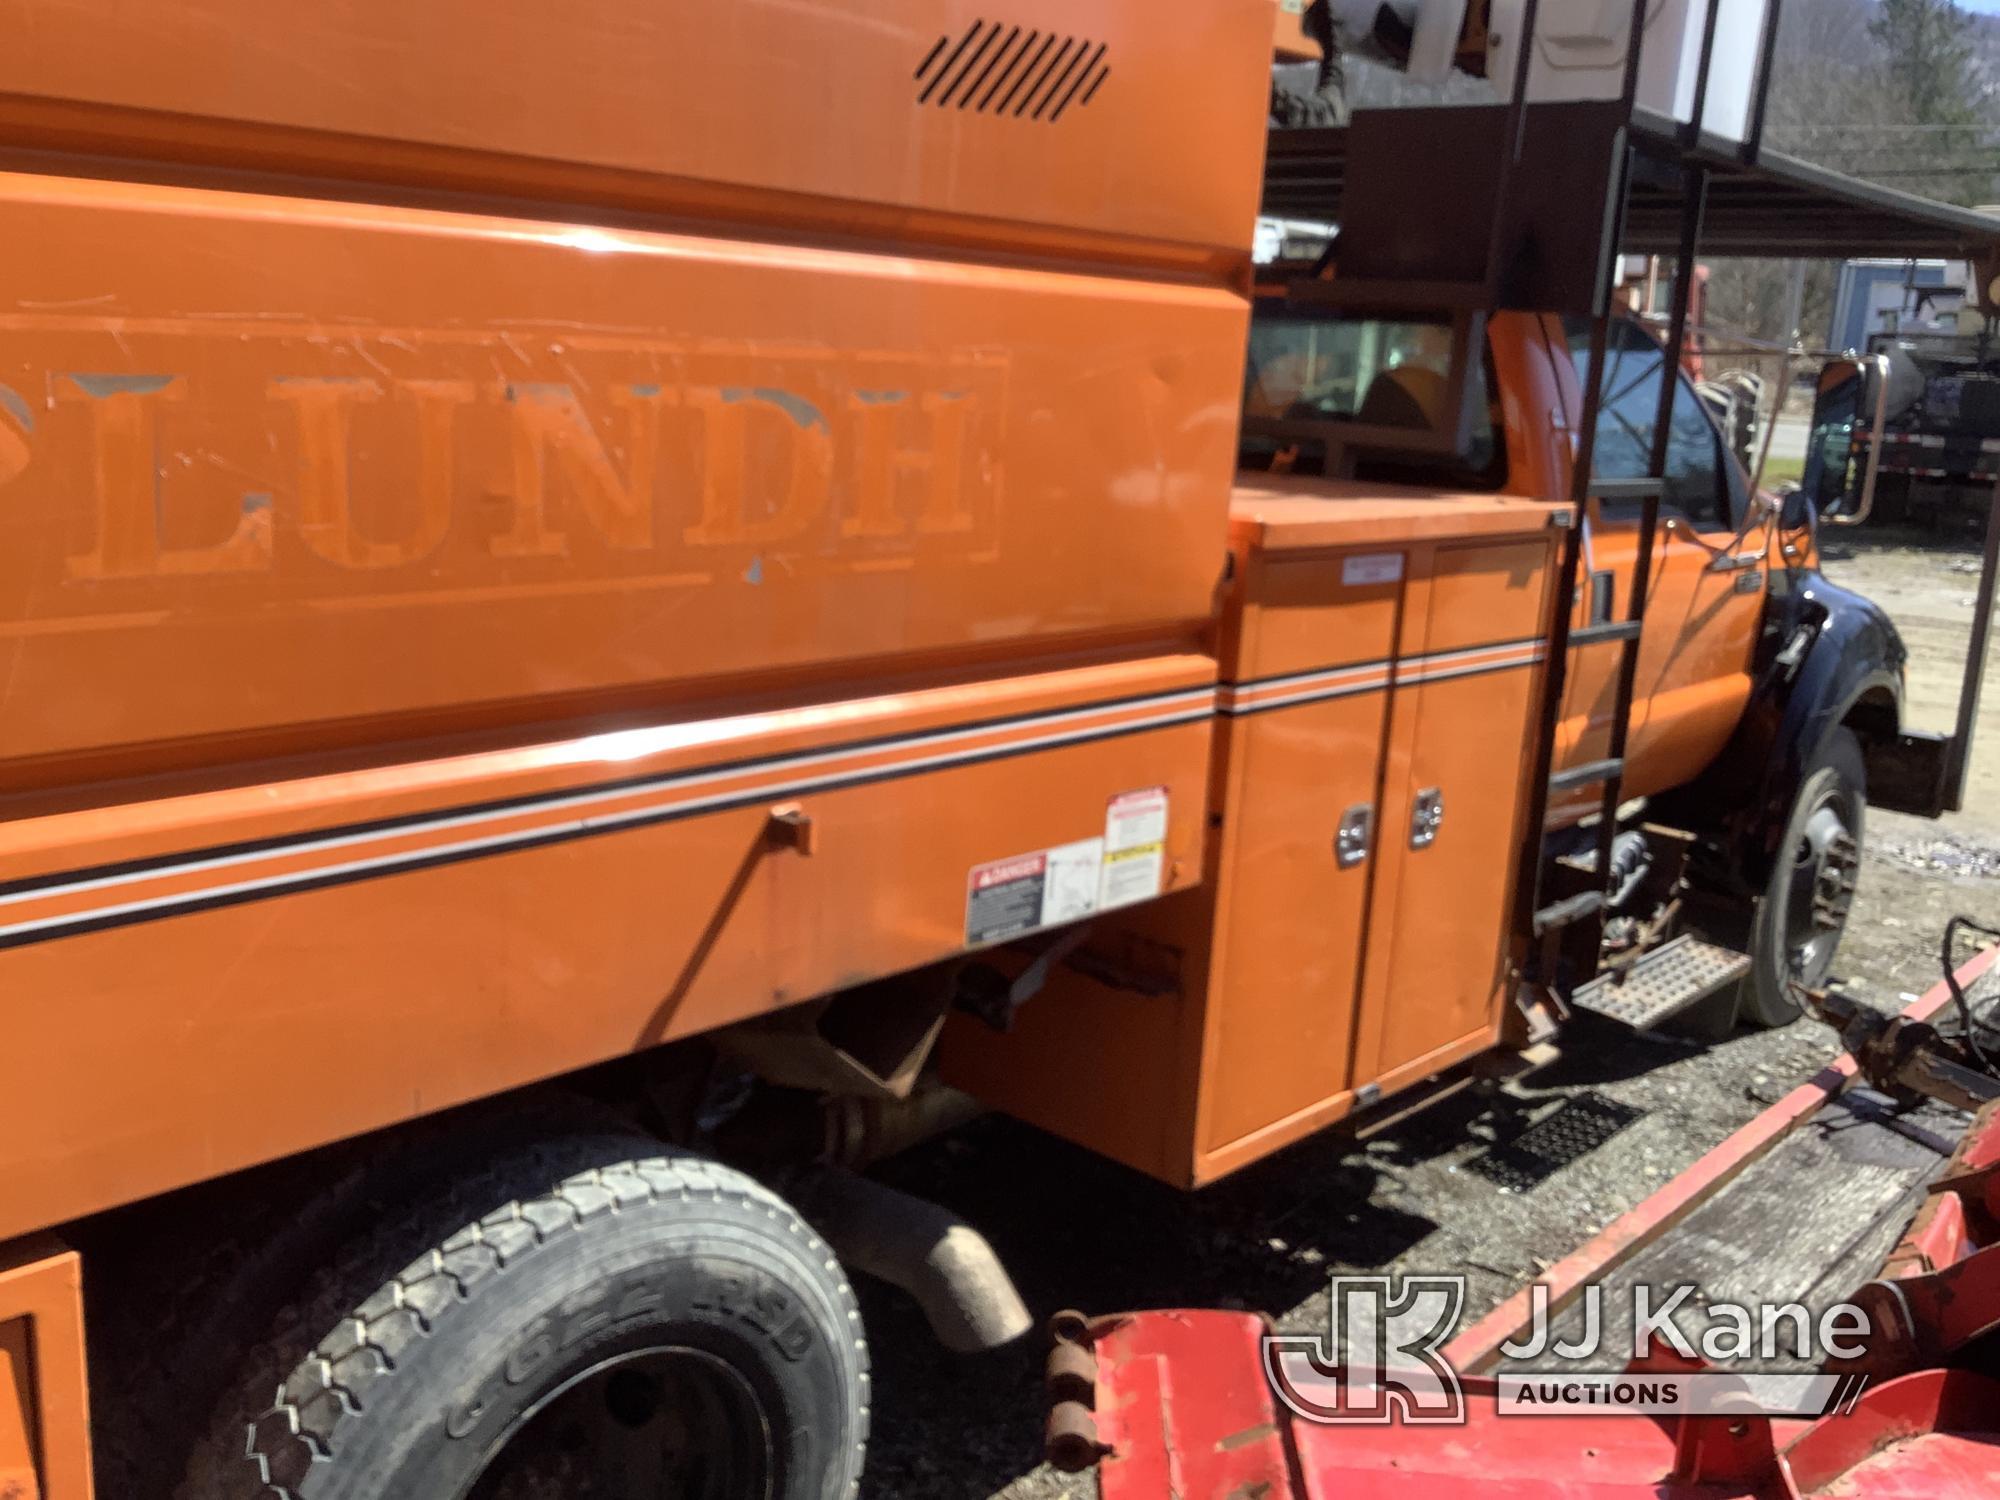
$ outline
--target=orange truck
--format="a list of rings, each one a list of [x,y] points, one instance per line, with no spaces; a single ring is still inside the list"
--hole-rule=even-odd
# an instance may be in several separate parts
[[[1469,325],[1321,307],[1310,286],[1260,301],[1253,261],[1274,9],[1269,0],[1014,0],[1003,20],[946,0],[646,6],[0,0],[0,1494],[9,1500],[508,1500],[620,1474],[623,1492],[838,1497],[856,1489],[867,1435],[867,1349],[843,1264],[902,1284],[950,1342],[976,1348],[1019,1335],[1027,1316],[988,1248],[943,1212],[851,1170],[979,1105],[1190,1186],[1531,1033],[1675,949],[1682,1005],[1743,980],[1743,1005],[1784,1020],[1786,974],[1824,969],[1844,911],[1868,757],[1899,736],[1900,648],[1877,610],[1811,580],[1688,394],[1642,638],[1583,635],[1624,609],[1645,543],[1600,484],[1579,529],[1573,470],[1592,337],[1554,313],[1506,311],[1478,324],[1483,382],[1463,443],[1316,474],[1289,423],[1430,409],[1432,353]],[[1522,934],[1553,881],[1601,887],[1585,958],[1535,972]],[[1621,638],[1638,681],[1610,863],[1590,864]],[[1614,323],[1617,392],[1657,400],[1662,351]],[[1643,421],[1608,400],[1597,469]],[[1563,598],[1566,558],[1589,531],[1581,598]]]

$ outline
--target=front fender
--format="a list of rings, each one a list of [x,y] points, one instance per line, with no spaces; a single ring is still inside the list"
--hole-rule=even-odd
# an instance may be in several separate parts
[[[1876,602],[1828,581],[1814,570],[1774,576],[1753,668],[1752,695],[1734,736],[1710,770],[1670,802],[1711,838],[1732,882],[1747,893],[1763,888],[1793,796],[1830,733],[1852,718],[1868,738],[1895,737],[1902,715],[1906,649],[1892,622]]]

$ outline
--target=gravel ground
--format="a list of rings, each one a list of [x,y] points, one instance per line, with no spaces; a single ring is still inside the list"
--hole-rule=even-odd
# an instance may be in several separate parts
[[[1808,1024],[1705,1044],[1602,1027],[1571,1028],[1557,1063],[1525,1079],[1457,1097],[1361,1145],[1335,1133],[1304,1142],[1197,1195],[1179,1193],[1006,1119],[988,1118],[883,1166],[883,1178],[953,1206],[988,1233],[1038,1316],[1070,1304],[1094,1311],[1167,1305],[1261,1308],[1290,1330],[1325,1328],[1327,1276],[1334,1271],[1464,1271],[1476,1315],[1653,1190],[1835,1053],[1832,1034]],[[1040,1342],[971,1360],[939,1352],[911,1304],[885,1287],[860,1288],[875,1355],[877,1408],[866,1492],[871,1497],[989,1497],[993,1500],[1053,1500],[1094,1495],[1094,1484],[1038,1466]],[[2000,685],[1987,694],[1966,812],[1936,823],[1872,812],[1857,908],[1837,969],[1856,991],[1886,1001],[1925,990],[1937,979],[1936,938],[1953,912],[2000,919]],[[1830,552],[1827,573],[1885,604],[1911,647],[1910,718],[1915,727],[1949,728],[1978,565],[1975,552],[1933,538],[1876,537]],[[1508,1184],[1472,1167],[1473,1159],[1583,1093],[1630,1120],[1605,1142],[1538,1184]]]

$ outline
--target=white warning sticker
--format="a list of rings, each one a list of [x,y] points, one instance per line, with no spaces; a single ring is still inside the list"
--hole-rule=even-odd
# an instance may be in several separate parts
[[[1145,900],[1159,894],[1163,888],[1164,860],[1163,845],[1152,845],[1106,855],[1103,866],[1100,906],[1107,909]]]
[[[1107,856],[1150,845],[1161,845],[1165,841],[1168,813],[1168,792],[1164,786],[1120,793],[1109,800],[1107,812],[1104,846]]]
[[[1169,795],[1163,786],[1121,793],[1109,800],[1104,834],[979,865],[969,873],[966,915],[966,943],[972,945],[998,942],[1042,928],[1078,921],[1102,909],[1141,901],[1161,893]]]
[[[1169,807],[1166,787],[1154,787],[1115,795],[1108,804],[1099,903],[1104,908],[1120,906],[1157,896],[1163,888],[1165,863],[1164,856]]]
[[[1055,925],[1080,919],[1098,909],[1105,842],[1098,836],[1047,850],[1047,866],[1040,925]]]
[[[1346,557],[1342,564],[1342,584],[1349,586],[1373,585],[1397,581],[1403,576],[1403,556],[1399,553],[1353,555]]]

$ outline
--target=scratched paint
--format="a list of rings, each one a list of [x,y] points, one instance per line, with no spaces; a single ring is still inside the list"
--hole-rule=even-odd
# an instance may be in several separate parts
[[[26,401],[18,392],[5,385],[0,385],[0,412],[10,416],[24,430],[31,433],[35,425],[33,413]]]
[[[732,403],[754,401],[766,403],[784,412],[800,427],[827,431],[826,420],[819,408],[800,395],[772,387],[761,387],[753,389],[725,388],[722,392],[722,400]]]

